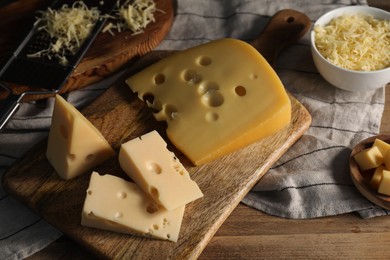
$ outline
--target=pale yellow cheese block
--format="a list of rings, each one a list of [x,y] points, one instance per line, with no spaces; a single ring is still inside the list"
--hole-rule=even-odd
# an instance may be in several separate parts
[[[377,190],[381,181],[382,175],[383,170],[385,170],[385,167],[382,165],[381,165],[376,168],[372,177],[369,184],[370,184],[370,186]]]
[[[291,104],[285,89],[276,73],[264,58],[250,44],[234,39],[221,39],[183,51],[178,52],[154,64],[126,80],[130,88],[137,93],[140,99],[147,100],[153,95],[153,101],[149,101],[149,105],[156,110],[155,119],[167,121],[167,135],[171,142],[180,150],[196,165],[208,162],[273,134],[289,124],[291,119]]]
[[[172,211],[168,211],[158,205],[135,184],[118,177],[111,175],[100,175],[96,172],[92,172],[89,185],[86,193],[86,197],[83,208],[81,223],[84,226],[106,230],[128,234],[140,235],[177,242],[184,212],[185,206],[180,207]]]
[[[157,131],[152,131],[140,137],[129,141],[121,145],[119,156],[119,162],[121,167],[126,173],[136,183],[160,205],[169,210],[173,210],[204,196],[196,183],[190,177],[188,172],[173,153],[167,149],[167,145],[163,138],[159,135]]]
[[[71,179],[87,171],[100,164],[115,154],[113,149],[103,136],[90,121],[89,121],[72,105],[64,100],[60,95],[56,95],[53,113],[46,154],[47,158],[60,177],[66,180]]]
[[[384,159],[381,153],[378,148],[378,147],[374,146],[376,147],[370,147],[363,150],[355,155],[354,154],[354,159],[355,159],[361,171],[372,169],[377,167],[381,165],[384,161]]]
[[[375,140],[372,147],[377,147],[381,153],[384,158],[390,149],[390,144],[387,143],[382,140],[378,139],[375,139]]]
[[[378,189],[378,193],[379,193],[390,196],[390,171],[386,170],[383,170],[381,180]]]

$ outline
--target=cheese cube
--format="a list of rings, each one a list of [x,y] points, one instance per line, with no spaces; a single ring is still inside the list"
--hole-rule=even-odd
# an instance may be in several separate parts
[[[375,168],[382,164],[383,162],[383,157],[381,153],[378,148],[379,147],[372,147],[365,149],[354,155],[354,159],[355,159],[359,167],[362,171]]]
[[[378,192],[382,194],[390,196],[390,171],[386,170],[383,170],[381,180],[378,188]]]
[[[154,64],[129,78],[125,81],[133,91],[137,93],[139,98],[146,101],[154,109],[158,111],[154,115],[157,120],[167,122],[167,135],[171,142],[180,150],[196,165],[200,165],[225,155],[275,133],[290,123],[291,117],[291,103],[282,83],[273,69],[257,50],[247,43],[234,39],[221,39],[182,51],[176,53]]]
[[[373,147],[377,147],[381,153],[384,158],[390,149],[390,144],[387,143],[379,139],[375,139],[374,144],[373,142]]]
[[[46,156],[49,161],[60,177],[66,180],[73,178],[91,169],[116,154],[113,149],[100,132],[96,129],[94,125],[89,121],[73,106],[64,100],[60,95],[56,95],[50,131],[48,141]]]
[[[383,165],[381,165],[376,168],[374,173],[370,181],[370,186],[376,190],[378,189],[382,176],[382,173],[384,169],[385,169]]]
[[[168,211],[158,205],[151,199],[135,184],[118,177],[111,175],[105,175],[101,176],[97,172],[93,172],[91,177],[82,213],[81,225],[85,226],[128,234],[132,234],[151,237],[176,242],[178,238],[184,212],[185,206],[180,207],[172,211]]]
[[[138,138],[134,139],[122,144],[119,154],[119,162],[121,167],[132,179],[136,183],[160,205],[169,210],[173,210],[186,204],[203,196],[203,195],[197,184],[191,179],[189,174],[174,154],[167,149],[167,145],[162,137],[155,130]]]

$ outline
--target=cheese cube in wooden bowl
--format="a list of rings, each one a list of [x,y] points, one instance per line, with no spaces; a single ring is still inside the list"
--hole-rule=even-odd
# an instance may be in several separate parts
[[[349,159],[350,171],[351,177],[356,187],[362,195],[375,204],[386,209],[390,209],[390,135],[383,135],[385,134],[375,136],[365,139],[355,146],[352,151]],[[384,194],[389,193],[389,196]],[[379,149],[379,155],[377,153]],[[371,167],[367,166],[371,164]]]

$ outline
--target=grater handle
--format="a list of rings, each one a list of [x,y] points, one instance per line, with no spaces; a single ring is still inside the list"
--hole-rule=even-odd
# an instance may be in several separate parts
[[[17,95],[13,94],[5,84],[0,83],[0,87],[1,87],[5,89],[9,92],[8,96],[4,99],[0,101],[0,131],[1,133],[5,126],[17,110],[20,104],[20,99],[21,101],[22,96]]]

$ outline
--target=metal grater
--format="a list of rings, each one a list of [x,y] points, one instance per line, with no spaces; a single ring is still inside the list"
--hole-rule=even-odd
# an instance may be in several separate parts
[[[39,31],[34,27],[32,28],[7,62],[0,71],[0,87],[4,88],[9,94],[5,100],[0,100],[0,132],[16,111],[25,95],[50,94],[54,94],[58,92],[66,82],[68,78],[87,51],[91,44],[103,27],[106,19],[100,19],[96,23],[89,36],[83,43],[79,49],[75,54],[67,53],[66,56],[69,62],[66,66],[60,64],[57,58],[48,59],[47,57],[33,58],[28,58],[27,55],[49,47],[51,40],[49,36],[44,31]],[[114,8],[116,1],[112,0],[85,0],[83,1],[89,8],[96,7],[100,10],[101,14],[109,14]],[[46,89],[43,91],[33,91],[25,92],[20,95],[14,95],[11,90],[7,85],[7,83],[30,86],[39,89]],[[68,0],[57,0],[49,7],[54,10],[61,8],[65,4],[71,5],[76,1]]]

